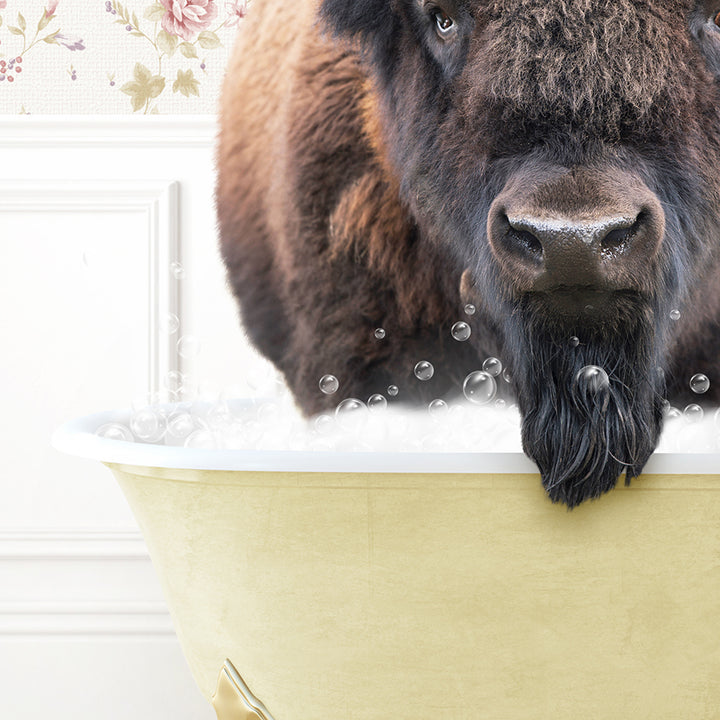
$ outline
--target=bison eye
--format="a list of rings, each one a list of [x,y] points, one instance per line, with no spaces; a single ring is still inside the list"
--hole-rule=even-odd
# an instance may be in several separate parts
[[[438,33],[441,37],[446,38],[450,36],[455,31],[455,21],[443,10],[437,7],[432,9],[431,14],[435,21]]]

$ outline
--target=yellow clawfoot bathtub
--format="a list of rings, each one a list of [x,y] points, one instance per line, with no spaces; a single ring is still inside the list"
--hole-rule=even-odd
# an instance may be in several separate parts
[[[365,454],[279,453],[270,461],[261,453],[178,449],[123,443],[92,437],[92,430],[108,418],[95,415],[62,429],[56,447],[107,462],[123,489],[145,537],[187,659],[202,693],[214,703],[220,720],[520,720],[717,719],[720,714],[720,460],[717,455],[655,455],[641,478],[571,512],[548,501],[530,462],[520,454],[453,455],[408,453],[390,460]]]

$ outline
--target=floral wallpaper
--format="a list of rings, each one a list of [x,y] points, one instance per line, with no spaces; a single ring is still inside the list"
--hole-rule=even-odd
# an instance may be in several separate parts
[[[237,27],[251,7],[247,0],[44,0],[0,0],[0,114],[154,114],[215,114],[221,83]]]

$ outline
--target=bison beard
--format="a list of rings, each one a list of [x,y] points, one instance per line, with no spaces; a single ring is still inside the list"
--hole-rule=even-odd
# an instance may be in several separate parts
[[[655,447],[662,427],[664,387],[656,332],[648,318],[652,313],[626,308],[623,325],[587,327],[585,322],[582,343],[573,348],[568,341],[571,334],[553,326],[526,301],[506,329],[513,348],[515,382],[523,418],[522,431],[523,449],[538,465],[546,491],[553,502],[562,502],[573,508],[586,499],[595,498],[613,488],[622,472],[626,472],[626,485],[639,474]],[[588,364],[603,368],[609,377],[609,386],[595,393],[577,382],[578,374]]]

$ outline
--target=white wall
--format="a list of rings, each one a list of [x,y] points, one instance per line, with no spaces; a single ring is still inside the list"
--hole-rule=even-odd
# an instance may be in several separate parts
[[[97,410],[127,406],[136,395],[162,390],[167,371],[179,369],[200,381],[250,392],[245,380],[263,366],[242,335],[217,252],[213,199],[215,120],[208,116],[149,117],[25,116],[0,119],[0,447],[3,462],[0,471],[0,718],[140,719],[200,720],[215,716],[195,687],[182,656],[138,529],[108,470],[100,464],[61,455],[48,445],[52,430],[68,418]],[[199,356],[181,358],[176,345],[179,335],[193,335],[202,342]],[[170,336],[164,325],[167,312],[180,317],[180,331]],[[177,261],[184,267],[185,279],[176,279],[169,266]]]

